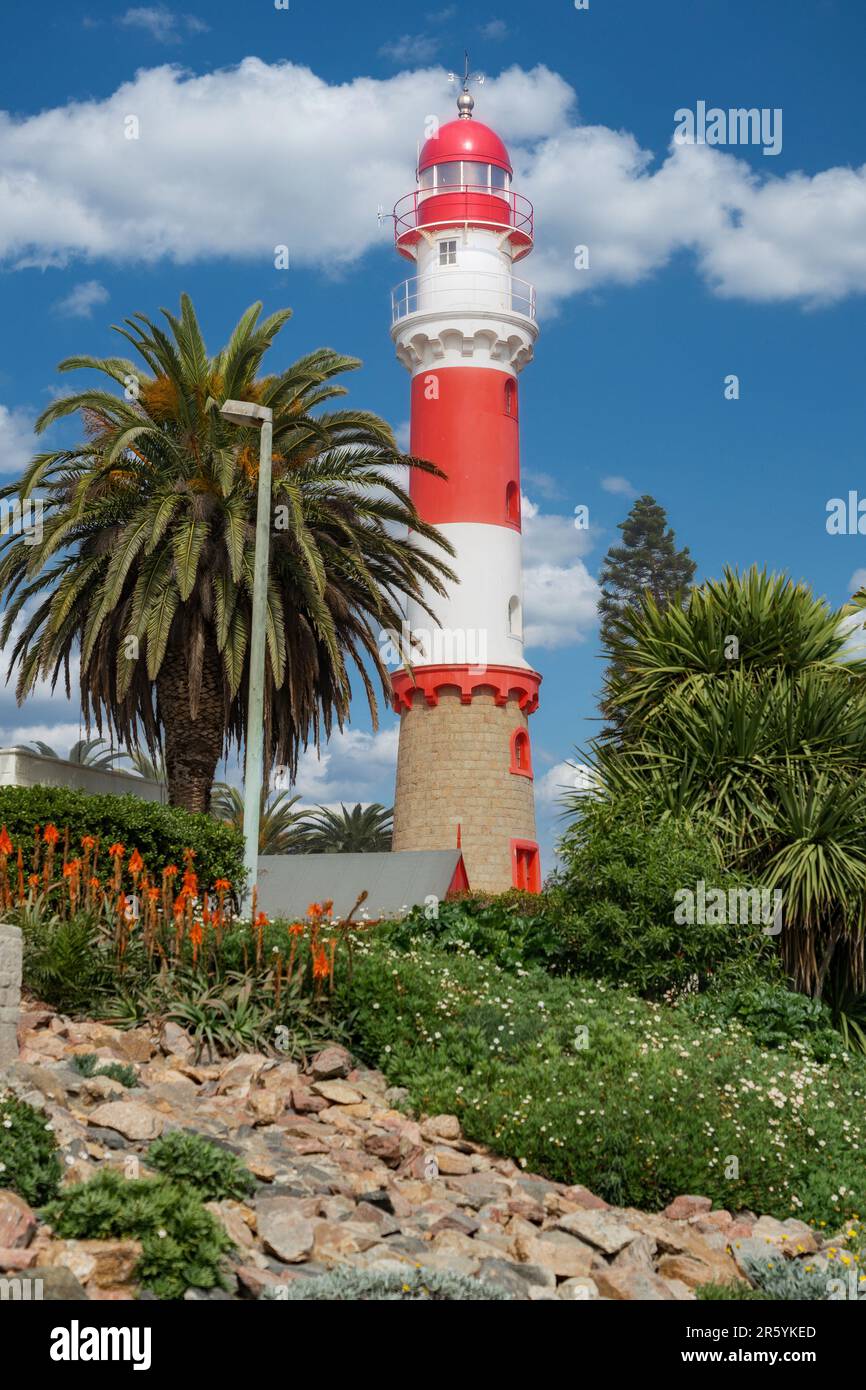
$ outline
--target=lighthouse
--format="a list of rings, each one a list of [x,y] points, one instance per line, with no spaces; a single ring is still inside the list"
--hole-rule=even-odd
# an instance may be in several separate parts
[[[415,189],[394,207],[396,248],[414,267],[414,274],[392,292],[392,335],[398,357],[411,375],[411,453],[439,465],[441,478],[413,470],[409,487],[419,514],[447,537],[456,552],[450,564],[457,577],[444,598],[429,590],[424,596],[436,622],[419,602],[409,601],[406,624],[412,651],[404,650],[405,667],[392,675],[394,709],[400,716],[393,850],[462,849],[471,888],[486,891],[540,888],[529,717],[538,706],[540,678],[524,657],[518,377],[531,358],[538,332],[534,288],[513,272],[533,246],[533,205],[512,187],[512,166],[505,144],[491,128],[475,119],[467,81],[457,103],[460,116],[439,128],[420,149]]]

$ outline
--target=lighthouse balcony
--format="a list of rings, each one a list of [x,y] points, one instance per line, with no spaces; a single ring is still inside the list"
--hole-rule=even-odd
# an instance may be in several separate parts
[[[412,277],[398,285],[391,291],[392,309],[392,326],[417,314],[446,313],[464,314],[476,311],[514,315],[536,322],[536,292],[533,284],[514,277],[490,272],[470,272],[457,278],[433,274]]]
[[[515,260],[520,259],[532,249],[534,230],[534,209],[529,199],[506,188],[493,187],[489,182],[456,182],[438,184],[432,188],[420,188],[402,198],[394,207],[395,243],[400,253],[410,259],[414,258],[416,244],[425,233],[434,233],[439,229],[460,226],[471,226],[501,232],[508,235]]]

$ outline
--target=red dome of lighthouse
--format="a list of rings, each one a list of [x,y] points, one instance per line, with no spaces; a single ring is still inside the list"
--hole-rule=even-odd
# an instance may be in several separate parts
[[[513,170],[506,147],[498,135],[488,126],[474,119],[456,119],[441,126],[438,135],[427,140],[421,151],[418,164],[418,174],[437,164],[463,159],[496,165],[511,174]]]

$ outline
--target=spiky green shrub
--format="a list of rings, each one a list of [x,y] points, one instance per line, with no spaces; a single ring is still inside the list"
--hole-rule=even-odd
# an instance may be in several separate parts
[[[176,1184],[164,1178],[127,1180],[116,1170],[105,1169],[86,1182],[70,1186],[41,1213],[58,1236],[67,1239],[138,1239],[143,1247],[136,1271],[137,1281],[163,1299],[179,1299],[188,1288],[210,1289],[228,1286],[220,1262],[234,1247],[222,1225],[205,1209],[196,1193],[185,1183]]]
[[[197,1134],[180,1130],[173,1130],[152,1142],[147,1151],[147,1163],[173,1182],[191,1184],[202,1200],[211,1201],[229,1198],[241,1200],[255,1189],[255,1179],[235,1155]]]
[[[87,1078],[98,1076],[105,1076],[128,1088],[135,1088],[138,1084],[138,1077],[132,1065],[111,1061],[105,1061],[94,1054],[75,1054],[71,1060],[71,1065],[79,1074]]]
[[[510,1300],[510,1295],[498,1288],[464,1276],[431,1269],[406,1267],[405,1272],[379,1272],[342,1266],[320,1277],[297,1279],[287,1286],[267,1288],[262,1295],[264,1299],[282,1301],[495,1301]]]
[[[58,1188],[62,1170],[57,1153],[57,1145],[51,1124],[46,1114],[11,1094],[0,1094],[0,1188],[11,1189],[32,1205],[42,1203],[54,1196]]]

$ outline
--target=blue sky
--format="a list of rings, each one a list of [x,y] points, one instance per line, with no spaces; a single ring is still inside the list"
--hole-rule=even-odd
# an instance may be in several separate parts
[[[594,615],[595,575],[634,494],[654,493],[706,578],[727,564],[785,569],[840,604],[866,563],[864,538],[826,534],[826,502],[866,485],[862,463],[866,412],[863,297],[866,290],[866,123],[861,92],[866,10],[859,0],[727,0],[593,1],[581,12],[571,0],[417,7],[292,0],[287,11],[264,2],[148,6],[5,3],[0,112],[0,473],[16,473],[32,450],[31,421],[58,387],[55,363],[71,352],[110,352],[110,324],[137,310],[153,315],[189,291],[215,348],[250,301],[295,308],[274,359],[276,367],[323,343],[363,358],[349,397],[405,429],[409,383],[388,339],[388,289],[409,273],[375,214],[413,187],[416,144],[429,114],[452,115],[448,68],[461,65],[464,46],[486,78],[475,111],[504,134],[515,161],[515,185],[536,203],[537,248],[519,272],[538,284],[542,330],[535,361],[522,376],[522,457],[529,516],[526,537],[528,655],[544,676],[541,707],[532,724],[546,866],[557,821],[554,797],[574,748],[594,732],[600,664]],[[386,713],[375,737],[357,702],[358,723],[319,760],[305,759],[299,786],[307,800],[392,799],[396,722]],[[782,109],[782,152],[768,157],[759,146],[672,145],[676,111],[697,105]],[[78,736],[77,706],[41,695],[19,711],[9,690],[0,692],[0,741],[45,737],[62,747]],[[574,531],[575,505],[590,506],[590,532]],[[274,269],[275,245],[290,246],[290,270]],[[574,268],[574,245],[589,246],[590,270]],[[725,400],[724,378],[738,375],[740,399]],[[140,120],[139,140],[123,138],[128,114]]]

